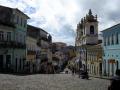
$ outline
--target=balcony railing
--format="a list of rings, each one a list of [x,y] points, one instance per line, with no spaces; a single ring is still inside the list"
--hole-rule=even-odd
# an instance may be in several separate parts
[[[26,44],[21,43],[16,41],[10,41],[4,40],[0,40],[0,48],[18,48],[25,49],[26,48]]]

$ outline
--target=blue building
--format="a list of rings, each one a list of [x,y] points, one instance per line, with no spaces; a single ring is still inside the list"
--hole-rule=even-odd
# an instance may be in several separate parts
[[[103,72],[102,70],[103,75],[112,76],[116,75],[115,74],[116,69],[120,69],[120,24],[116,24],[118,25],[115,25],[109,28],[102,31],[103,35]]]

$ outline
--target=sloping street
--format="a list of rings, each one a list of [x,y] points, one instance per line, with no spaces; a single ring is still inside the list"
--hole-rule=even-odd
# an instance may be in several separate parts
[[[45,74],[38,74],[34,75],[20,76],[4,74],[0,74],[0,90],[107,90],[108,84],[109,86],[109,81],[104,79],[92,78],[89,79],[91,80],[87,80],[78,78],[78,76],[73,76],[70,74],[49,74],[51,75]]]

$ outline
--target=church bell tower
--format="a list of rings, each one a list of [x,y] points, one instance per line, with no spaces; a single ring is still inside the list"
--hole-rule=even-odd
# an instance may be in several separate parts
[[[98,24],[97,15],[94,16],[92,13],[91,9],[89,9],[88,15],[87,13],[85,17],[81,19],[81,23],[80,21],[79,24],[77,26],[77,31],[76,44],[77,46],[86,45],[94,45],[98,44]]]
[[[85,21],[84,35],[85,36],[84,41],[85,41],[84,44],[92,45],[97,44],[98,44],[98,26],[97,15],[93,16],[92,13],[91,9],[90,8],[88,15],[87,13],[84,23]]]

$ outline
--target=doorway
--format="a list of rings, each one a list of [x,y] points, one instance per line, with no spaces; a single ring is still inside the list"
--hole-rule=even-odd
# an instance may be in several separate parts
[[[3,55],[0,55],[0,72],[4,71],[3,70]]]
[[[9,73],[11,66],[11,55],[6,55],[6,71],[8,71]]]
[[[100,63],[100,70],[99,74],[102,75],[102,63]]]

